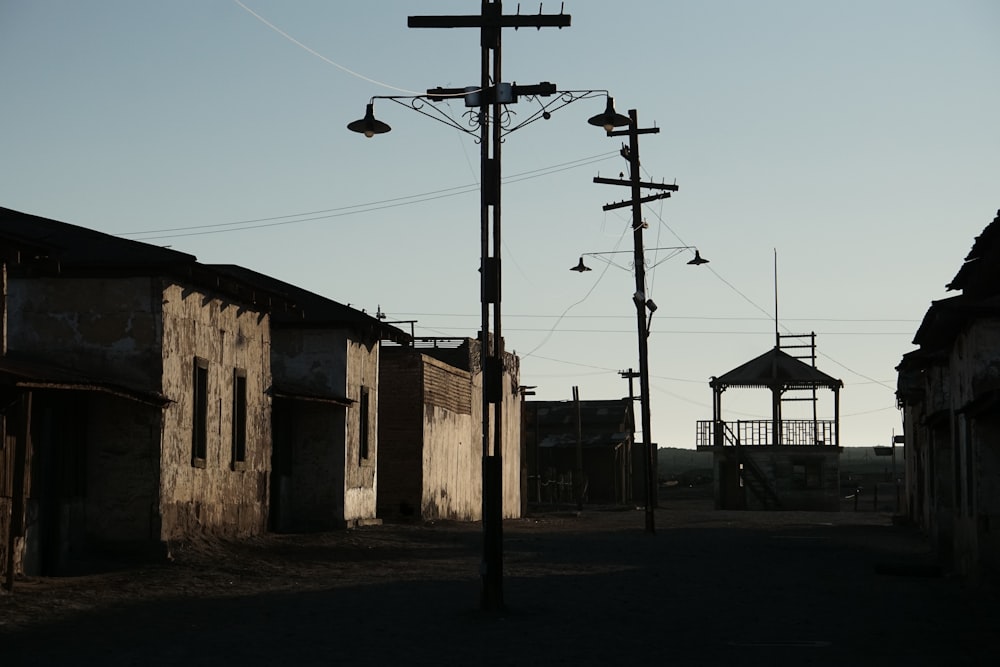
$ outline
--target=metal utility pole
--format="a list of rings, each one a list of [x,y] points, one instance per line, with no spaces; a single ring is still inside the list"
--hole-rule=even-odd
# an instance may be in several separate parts
[[[501,85],[501,34],[503,28],[569,27],[572,18],[566,14],[503,15],[501,1],[482,0],[480,16],[409,16],[409,28],[479,28],[481,33],[481,73],[479,114],[481,151],[481,349],[483,373],[482,434],[482,494],[483,556],[481,566],[481,609],[498,611],[504,607],[502,585],[503,550],[502,520],[503,516],[502,447],[503,356],[501,321],[501,275],[500,260],[501,238],[501,143],[503,106],[510,92]]]
[[[609,131],[608,136],[629,136],[629,145],[622,148],[621,154],[629,162],[630,174],[629,180],[595,177],[593,182],[598,183],[631,187],[631,200],[604,205],[604,211],[631,206],[634,247],[635,292],[632,298],[635,304],[638,335],[641,415],[644,452],[646,456],[646,485],[645,530],[649,533],[655,533],[655,515],[657,484],[655,447],[651,435],[650,392],[648,357],[648,328],[646,316],[647,307],[653,307],[645,292],[645,258],[642,235],[644,224],[642,217],[642,203],[668,197],[679,187],[671,184],[644,182],[640,179],[639,135],[658,133],[660,128],[639,129],[637,111],[633,109],[628,112],[630,122],[627,129]],[[662,191],[642,197],[642,188]]]

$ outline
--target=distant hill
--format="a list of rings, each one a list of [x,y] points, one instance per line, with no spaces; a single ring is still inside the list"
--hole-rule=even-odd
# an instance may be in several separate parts
[[[713,456],[711,452],[701,452],[691,449],[665,447],[657,449],[658,469],[658,477],[662,480],[677,480],[682,481],[686,484],[695,483],[707,483],[712,481],[713,471]]]

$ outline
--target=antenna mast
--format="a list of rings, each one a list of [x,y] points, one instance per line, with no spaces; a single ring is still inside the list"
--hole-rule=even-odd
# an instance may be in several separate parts
[[[780,347],[780,338],[778,312],[778,289],[777,266],[777,252],[775,247],[774,252],[774,303],[775,337],[776,347]]]

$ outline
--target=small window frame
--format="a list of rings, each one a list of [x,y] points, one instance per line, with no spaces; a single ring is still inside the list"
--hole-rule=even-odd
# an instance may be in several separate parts
[[[371,434],[370,421],[370,391],[368,386],[360,386],[358,405],[359,416],[358,437],[358,465],[361,466],[370,459],[370,438]]]
[[[233,470],[245,470],[247,461],[247,412],[248,408],[247,373],[245,369],[235,368],[233,372],[232,391],[231,436],[231,466]]]
[[[208,450],[209,372],[209,360],[199,357],[195,357],[193,363],[192,388],[192,421],[191,458],[192,467],[203,468],[207,467]]]

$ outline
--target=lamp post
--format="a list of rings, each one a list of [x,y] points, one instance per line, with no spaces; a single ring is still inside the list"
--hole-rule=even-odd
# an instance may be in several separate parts
[[[605,205],[603,211],[626,207],[631,207],[634,248],[632,252],[635,277],[635,292],[633,296],[636,312],[640,374],[641,421],[646,457],[646,532],[655,533],[656,475],[656,460],[651,437],[650,392],[648,362],[648,324],[646,318],[647,308],[652,313],[657,306],[646,296],[645,279],[645,256],[642,233],[645,226],[642,219],[642,203],[669,197],[680,188],[676,185],[641,181],[638,135],[659,133],[659,127],[639,128],[636,110],[629,110],[627,129],[617,130],[613,127],[606,127],[608,136],[628,136],[628,144],[622,144],[621,155],[629,163],[630,175],[629,180],[595,177],[593,182],[628,187],[631,193],[630,199]],[[706,263],[696,249],[694,258],[687,263],[694,265]],[[581,258],[580,263],[572,270],[583,271],[587,270]],[[643,189],[659,191],[653,194],[642,196]],[[593,118],[591,124],[598,124]]]
[[[414,28],[479,28],[481,32],[481,73],[479,85],[465,88],[437,88],[427,90],[426,95],[373,97],[367,106],[364,118],[350,123],[347,128],[370,137],[390,131],[390,126],[374,118],[374,99],[386,99],[401,104],[471,135],[480,143],[481,187],[480,217],[481,241],[480,285],[481,289],[481,353],[483,377],[482,415],[482,497],[483,553],[480,570],[481,584],[480,607],[485,610],[503,609],[502,578],[502,521],[503,517],[502,440],[503,357],[501,319],[501,272],[500,259],[501,237],[501,147],[504,136],[539,119],[549,119],[552,111],[578,100],[601,95],[607,97],[607,106],[599,124],[609,132],[628,123],[628,119],[614,113],[612,98],[604,90],[558,91],[554,83],[544,82],[534,85],[502,84],[501,61],[501,36],[503,28],[569,27],[571,16],[566,14],[503,15],[500,0],[482,0],[481,14],[469,16],[409,16],[408,26]],[[537,100],[540,107],[517,124],[506,110],[507,105],[516,103],[521,96]],[[465,125],[457,121],[432,102],[461,98],[467,108]],[[554,99],[543,103],[542,97]]]

